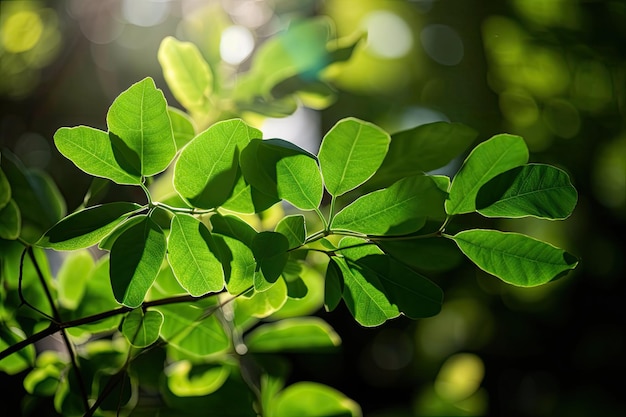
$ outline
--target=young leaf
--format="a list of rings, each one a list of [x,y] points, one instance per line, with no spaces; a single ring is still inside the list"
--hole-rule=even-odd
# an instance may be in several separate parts
[[[370,235],[391,235],[408,234],[416,231],[423,227],[427,219],[445,219],[444,205],[446,193],[440,190],[431,177],[420,174],[399,180],[388,188],[370,193],[359,198],[339,212],[332,221],[331,228],[335,230],[348,230]]]
[[[523,287],[530,287],[544,284],[557,278],[576,267],[578,260],[572,255],[563,250],[525,235],[493,230],[477,230],[462,231],[451,237],[456,243],[464,254],[481,269],[493,275],[510,284]]]
[[[286,237],[280,233],[265,231],[257,234],[253,239],[251,248],[255,258],[257,265],[254,281],[255,290],[261,292],[270,288],[281,275],[287,262],[289,245]]]
[[[154,308],[163,314],[164,319],[160,334],[163,339],[176,348],[196,356],[205,356],[223,352],[230,347],[230,340],[223,327],[215,315],[208,315],[199,305],[185,304],[161,306]]]
[[[262,132],[249,126],[239,118],[216,123],[190,141],[181,152],[175,166],[174,175],[174,187],[180,195],[196,207],[208,209],[220,206],[230,198],[237,182],[239,173],[238,166],[239,153],[252,139],[262,137]]]
[[[450,187],[448,199],[445,204],[446,212],[451,215],[467,213],[476,211],[476,197],[481,187],[494,177],[506,171],[526,164],[529,156],[527,147],[522,137],[505,134],[501,134],[493,137],[474,148],[463,164],[459,171],[453,179]]]
[[[323,188],[321,176],[315,157],[292,143],[279,139],[269,139],[267,140],[253,140],[243,151],[240,159],[243,174],[247,182],[261,191],[269,195],[274,195],[289,202],[302,210],[314,210],[320,205],[323,193]]]
[[[6,205],[0,209],[0,239],[14,240],[19,237],[21,230],[21,214],[18,206],[14,200],[10,199]]]
[[[271,413],[269,415],[279,417],[322,417],[327,416],[360,417],[362,414],[359,405],[340,392],[328,386],[311,382],[299,382],[289,386],[275,397],[270,407]]]
[[[467,149],[477,136],[477,132],[463,124],[442,122],[435,122],[422,125],[391,135],[389,150],[382,164],[374,176],[367,182],[366,186],[375,189],[386,187],[402,178],[437,169],[446,165],[454,158]]]
[[[107,123],[111,137],[114,141],[118,139],[139,158],[141,176],[152,176],[166,169],[176,154],[176,147],[166,101],[162,91],[157,89],[152,78],[148,77],[132,85],[132,86],[117,97],[112,104],[107,114]]]
[[[130,216],[131,213],[141,208],[138,204],[127,202],[113,202],[87,208],[72,214],[63,219],[46,232],[36,244],[39,246],[60,250],[74,250],[91,246],[99,242],[116,228],[117,225]]]
[[[126,315],[122,324],[122,333],[131,345],[140,348],[146,347],[151,345],[158,340],[161,327],[163,323],[163,314],[156,310],[149,310],[145,311],[141,308],[136,308]]]
[[[168,112],[172,125],[172,129],[176,146],[179,150],[195,137],[195,130],[193,122],[187,114],[180,110],[172,107],[168,107]]]
[[[333,330],[331,326],[321,319],[316,317],[302,317],[300,318],[285,319],[275,323],[265,324],[256,328],[247,335],[244,341],[250,352],[308,351],[312,349],[321,348],[326,348],[339,346],[341,342],[339,335]]]
[[[294,249],[304,244],[306,236],[306,227],[304,215],[289,215],[280,220],[274,230],[287,238],[289,249]]]
[[[109,134],[100,130],[85,126],[78,126],[70,128],[65,127],[58,129],[54,135],[54,141],[57,148],[61,153],[83,171],[91,175],[109,179],[118,184],[136,185],[141,183],[140,167],[133,162],[128,160],[128,152],[124,152],[119,141],[112,140]]]
[[[210,67],[194,43],[180,41],[169,36],[163,39],[159,48],[157,57],[162,68],[164,77],[172,93],[178,102],[193,113],[205,113],[209,108],[209,99],[213,86],[213,75]]]
[[[505,172],[497,176],[482,186],[477,195],[476,202],[477,211],[487,217],[503,217],[516,218],[530,216],[549,220],[565,219],[572,213],[577,201],[577,192],[571,183],[568,175],[564,171],[548,165],[536,164],[529,164]]]
[[[131,308],[135,308],[141,305],[147,292],[157,276],[166,252],[166,239],[160,227],[147,216],[142,216],[142,221],[128,228],[116,239],[111,248],[110,263],[110,275],[112,288],[117,301]]]
[[[85,250],[69,253],[60,268],[57,274],[57,279],[58,299],[60,304],[67,309],[73,310],[77,308],[82,301],[87,285],[89,277],[91,276],[95,267],[95,263],[90,253]]]
[[[381,165],[387,152],[390,140],[390,135],[374,124],[353,118],[346,118],[338,122],[324,137],[320,148],[318,157],[325,185],[329,193],[334,196],[339,196],[357,187],[369,179]]]
[[[209,364],[193,365],[189,360],[183,360],[174,363],[168,367],[166,371],[168,388],[176,395],[180,397],[190,397],[205,396],[213,393],[219,389],[226,381],[230,373],[230,367],[226,366]]]
[[[167,240],[168,260],[179,283],[193,296],[200,296],[210,292],[218,292],[224,288],[224,274],[220,260],[215,256],[216,246],[211,234],[205,225],[195,218],[186,214],[175,214],[172,218],[170,232]]]

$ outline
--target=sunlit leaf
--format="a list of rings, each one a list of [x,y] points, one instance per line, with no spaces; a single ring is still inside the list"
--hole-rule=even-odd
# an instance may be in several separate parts
[[[84,250],[69,253],[60,268],[57,274],[58,301],[64,307],[73,310],[77,308],[83,298],[86,288],[87,283],[95,267],[95,263],[90,253]]]
[[[274,195],[289,202],[301,210],[312,210],[318,207],[321,202],[323,191],[321,175],[315,157],[292,143],[279,139],[269,139],[267,140],[253,140],[242,153],[241,160],[242,171],[246,181],[264,193],[270,195]]]
[[[89,247],[97,243],[113,231],[114,228],[124,220],[134,211],[142,207],[137,204],[126,202],[114,202],[87,208],[67,216],[46,232],[36,244],[40,246],[52,248],[58,250],[72,250]]]
[[[168,107],[168,112],[172,125],[172,129],[177,149],[181,149],[185,145],[195,136],[195,130],[192,119],[187,114],[180,110],[172,107]]]
[[[261,292],[254,292],[252,296],[248,298],[237,298],[237,311],[242,311],[242,314],[252,316],[258,318],[264,318],[278,311],[284,306],[288,299],[287,288],[285,281],[279,278],[275,283],[265,291]]]
[[[529,164],[505,172],[497,176],[482,186],[477,195],[476,202],[477,211],[486,217],[504,217],[515,218],[529,216],[546,219],[565,219],[572,213],[577,201],[577,192],[571,183],[568,175],[564,171],[548,165],[536,164]]]
[[[175,98],[186,108],[193,112],[204,112],[208,110],[209,98],[213,88],[213,75],[211,69],[195,44],[188,42],[183,42],[169,36],[162,41],[158,51],[158,60],[162,68],[164,77]]]
[[[412,233],[423,227],[427,219],[438,219],[442,220],[445,218],[444,205],[446,194],[439,189],[431,177],[420,174],[399,180],[388,188],[372,192],[361,197],[336,214],[330,227],[335,230],[346,230],[358,232],[369,235],[394,235]]]
[[[118,184],[136,185],[141,183],[140,167],[136,165],[133,161],[129,161],[120,146],[120,141],[113,141],[107,133],[84,125],[70,128],[65,127],[58,129],[54,135],[54,141],[57,148],[64,156],[72,161],[78,168],[91,175],[109,179]]]
[[[480,188],[490,180],[500,174],[509,170],[526,164],[529,156],[527,147],[522,137],[505,134],[499,134],[482,143],[473,149],[458,172],[453,179],[450,187],[448,199],[445,204],[446,211],[449,215],[468,213],[476,210],[476,198]]]
[[[229,199],[238,180],[238,162],[239,154],[251,139],[262,137],[262,132],[249,126],[239,118],[216,123],[189,142],[182,151],[176,163],[174,173],[174,186],[178,193],[196,207],[208,209],[220,206]]]
[[[306,227],[304,215],[289,215],[280,220],[275,229],[276,232],[280,233],[286,237],[289,245],[289,249],[296,248],[304,244],[306,236]]]
[[[204,356],[222,352],[230,347],[230,340],[223,327],[215,315],[209,314],[210,310],[205,310],[198,305],[186,304],[178,304],[174,305],[160,306],[154,309],[160,311],[165,318],[161,330],[161,337],[176,348],[196,356]],[[213,308],[209,305],[208,309]]]
[[[376,173],[368,182],[366,186],[373,188],[382,188],[390,185],[401,178],[437,169],[443,167],[468,148],[477,136],[477,132],[467,126],[457,123],[435,122],[418,126],[414,128],[396,133],[392,135],[389,150],[382,164]]]
[[[491,230],[478,230],[462,231],[451,237],[457,244],[463,253],[479,267],[483,270],[510,284],[525,287],[530,287],[544,284],[557,278],[576,267],[578,261],[574,256],[563,250],[525,235]]]
[[[185,360],[176,362],[171,365],[166,369],[167,381],[169,389],[176,395],[180,397],[201,396],[205,396],[213,393],[219,389],[227,379],[230,374],[230,367],[221,365],[194,365],[190,362]]]
[[[0,370],[10,375],[13,375],[32,367],[35,359],[35,349],[33,344],[27,346],[23,349],[7,357],[0,360]],[[6,323],[0,323],[0,352],[20,341],[25,339],[26,337],[22,330],[17,327],[7,326]]]
[[[177,279],[183,287],[193,296],[200,296],[210,292],[218,292],[224,288],[224,273],[220,261],[216,256],[216,247],[211,234],[205,225],[190,215],[184,214],[177,214],[172,217],[170,231],[167,242],[168,260]]]
[[[148,77],[132,85],[118,96],[111,105],[107,114],[107,123],[111,138],[116,141],[118,137],[124,145],[138,156],[141,176],[152,176],[166,169],[176,154],[176,147],[166,101],[162,91],[157,89],[152,78]]]
[[[362,414],[359,405],[340,392],[328,386],[311,382],[299,382],[289,386],[276,396],[270,408],[272,417],[325,417],[330,416],[361,417]]]
[[[284,319],[275,323],[265,324],[256,328],[245,337],[244,342],[250,351],[255,352],[306,351],[314,349],[334,347],[338,346],[341,342],[339,335],[326,322],[319,318],[313,317],[303,317],[299,318]]]
[[[271,287],[281,275],[287,262],[289,245],[286,237],[280,233],[265,231],[257,234],[253,239],[251,248],[257,264],[254,280],[254,286],[256,291],[265,291]]]
[[[126,219],[116,226],[107,236],[102,239],[98,245],[98,249],[108,250],[110,251],[116,239],[129,228],[143,221],[144,221],[144,216],[135,216]]]
[[[48,350],[43,352],[37,357],[35,367],[26,376],[23,383],[25,390],[31,394],[48,397],[54,395],[62,378],[62,372],[67,365],[59,356],[57,352]]]
[[[19,207],[13,199],[10,199],[7,204],[0,208],[0,238],[10,240],[14,240],[19,237],[21,230],[21,213]]]
[[[338,122],[324,137],[319,152],[319,161],[326,188],[331,195],[338,196],[357,187],[369,179],[381,165],[387,152],[390,140],[389,134],[373,124],[353,118],[346,118]]]
[[[141,348],[149,346],[158,340],[161,327],[163,323],[163,314],[156,310],[147,310],[145,311],[141,308],[136,308],[126,315],[122,324],[121,331],[131,345]]]
[[[110,263],[110,274],[113,291],[116,299],[121,303],[129,307],[135,308],[141,305],[147,292],[157,276],[166,251],[166,240],[162,230],[148,216],[143,216],[142,221],[128,228],[116,239],[111,248]]]
[[[217,214],[211,217],[211,223],[213,227],[213,232],[232,237],[242,242],[251,248],[254,239],[257,234],[256,230],[247,223],[235,216],[229,215],[224,216]]]
[[[453,269],[461,263],[464,259],[463,255],[455,244],[449,240],[438,237],[426,238],[421,237],[416,239],[406,240],[385,240],[377,241],[376,244],[386,253],[397,259],[401,260],[406,265],[419,271],[445,271]]]
[[[243,175],[239,174],[237,183],[236,183],[232,193],[228,200],[222,204],[223,208],[239,213],[251,214],[254,213],[259,213],[269,208],[280,200],[277,195],[270,195],[263,193],[256,188],[251,186],[245,179]]]

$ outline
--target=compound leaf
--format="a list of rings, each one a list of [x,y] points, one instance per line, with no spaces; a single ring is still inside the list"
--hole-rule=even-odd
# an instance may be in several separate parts
[[[568,174],[556,167],[540,164],[529,164],[505,172],[497,176],[482,186],[477,195],[476,202],[477,211],[487,217],[503,217],[516,218],[530,216],[549,220],[565,219],[572,213],[577,201],[577,192],[571,183]]]
[[[111,139],[114,143],[119,140],[118,148],[123,150],[124,155],[137,155],[139,166],[139,172],[144,176],[152,176],[166,169],[176,154],[176,147],[166,101],[162,91],[157,89],[152,78],[148,77],[132,85],[118,96],[111,105],[107,114],[107,123]]]
[[[142,220],[126,229],[114,242],[111,249],[110,262],[110,275],[113,291],[117,301],[131,308],[135,308],[141,305],[147,292],[157,276],[166,252],[166,240],[163,232],[159,226],[147,216],[142,216]]]
[[[346,118],[338,122],[324,137],[318,155],[321,170],[326,188],[331,195],[339,196],[357,187],[366,181],[373,175],[383,162],[389,146],[390,135],[374,124],[354,118]]]
[[[527,147],[522,137],[506,134],[499,134],[475,147],[464,162],[458,173],[454,177],[450,186],[449,197],[445,204],[446,212],[451,215],[467,213],[476,211],[476,198],[480,188],[490,180],[500,174],[509,170],[526,164],[529,156]]]
[[[489,230],[472,230],[462,231],[451,237],[456,243],[464,254],[481,269],[493,275],[510,284],[523,287],[530,287],[544,284],[557,278],[576,267],[578,261],[574,256],[563,250],[546,243],[522,234]]]

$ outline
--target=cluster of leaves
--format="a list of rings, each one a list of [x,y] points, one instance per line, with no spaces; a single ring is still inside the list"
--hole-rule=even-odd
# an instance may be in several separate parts
[[[305,382],[283,387],[287,372],[281,360],[267,353],[332,348],[340,343],[339,337],[324,320],[307,316],[324,305],[329,312],[343,302],[359,324],[374,327],[400,315],[415,319],[438,314],[444,297],[440,288],[426,277],[427,271],[448,268],[450,251],[462,252],[481,269],[515,286],[533,286],[547,283],[576,267],[577,260],[562,249],[521,234],[479,229],[445,232],[454,216],[476,212],[487,217],[563,219],[571,214],[578,196],[566,173],[552,166],[528,163],[528,151],[522,138],[506,134],[492,137],[473,149],[454,178],[425,174],[447,164],[470,147],[477,135],[471,128],[455,123],[432,123],[391,135],[371,123],[353,118],[341,119],[324,137],[317,156],[281,139],[263,139],[261,132],[240,118],[222,119],[197,134],[191,117],[170,107],[152,79],[147,77],[119,95],[107,113],[107,131],[81,126],[59,129],[53,139],[58,150],[85,173],[123,185],[137,186],[145,193],[145,201],[87,204],[66,217],[59,202],[40,210],[59,198],[57,189],[42,174],[32,173],[4,153],[0,175],[0,233],[2,249],[2,309],[0,313],[0,369],[11,374],[31,368],[23,383],[30,394],[53,396],[56,409],[66,415],[91,415],[125,407],[137,416],[158,406],[160,415],[204,413],[208,409],[220,409],[221,415],[312,416],[361,414],[358,405],[328,386]],[[168,37],[158,55],[173,92],[191,114],[203,115],[211,106],[211,72],[192,47]],[[252,71],[240,86],[263,84],[264,94],[275,94],[276,86],[291,85],[309,72],[322,70],[306,60],[283,73]],[[70,352],[48,351],[36,357],[32,343],[60,331]],[[165,171],[171,173],[172,194],[155,200],[150,182]],[[70,251],[53,280],[45,250]],[[265,61],[284,56],[284,51],[269,46]],[[290,212],[273,222],[258,220],[270,213]],[[328,54],[327,39],[323,37],[318,54]],[[97,260],[86,250],[95,246],[102,250]],[[289,46],[288,37],[276,42],[282,48]],[[297,87],[290,99],[305,94]]]

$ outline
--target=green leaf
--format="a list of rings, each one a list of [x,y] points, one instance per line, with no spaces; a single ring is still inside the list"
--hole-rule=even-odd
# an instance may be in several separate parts
[[[289,386],[275,397],[271,406],[270,417],[325,417],[330,416],[353,417],[361,417],[362,414],[359,405],[340,392],[328,386],[311,382],[299,382]]]
[[[444,205],[446,193],[440,190],[431,177],[420,174],[399,180],[388,188],[370,193],[359,198],[339,212],[334,218],[331,225],[331,229],[352,231],[370,235],[393,235],[408,234],[416,231],[423,227],[427,220],[441,220],[445,219]]]
[[[237,298],[237,312],[241,312],[242,316],[252,316],[258,318],[264,318],[278,311],[284,306],[288,299],[287,287],[285,281],[281,279],[279,279],[268,289],[262,292],[254,292],[252,296],[248,298],[241,297]]]
[[[502,173],[527,163],[529,155],[527,146],[521,137],[507,134],[499,134],[482,143],[473,149],[452,181],[449,192],[449,197],[445,204],[446,212],[451,215],[467,213],[476,211],[476,197],[481,187],[493,178]]]
[[[19,207],[13,199],[10,199],[6,205],[0,209],[0,238],[10,240],[15,240],[20,236],[21,228],[21,215]]]
[[[406,240],[383,240],[375,242],[382,250],[393,258],[401,260],[405,265],[418,271],[445,271],[452,270],[462,262],[464,258],[462,254],[457,247],[452,241],[438,237],[426,238],[421,237],[416,239]]]
[[[172,107],[168,107],[168,112],[172,125],[172,129],[177,149],[181,149],[183,147],[196,136],[193,122],[187,114],[180,110]]]
[[[60,268],[57,274],[57,279],[58,299],[60,304],[67,309],[73,310],[77,308],[81,302],[86,289],[87,283],[95,267],[95,263],[90,253],[84,250],[69,253]],[[94,302],[90,299],[89,302]]]
[[[109,179],[118,184],[137,185],[141,183],[140,167],[133,162],[129,162],[127,154],[125,155],[120,141],[111,138],[109,134],[100,130],[85,126],[59,128],[54,135],[54,141],[57,148],[65,157],[69,159],[81,170],[91,175]]]
[[[98,245],[98,249],[106,250],[110,251],[116,239],[129,228],[143,221],[145,216],[134,216],[127,219],[114,228],[112,232],[102,239]]]
[[[36,244],[40,246],[60,250],[74,250],[91,246],[99,242],[115,229],[120,223],[131,215],[135,211],[142,207],[138,204],[126,202],[114,202],[90,207],[74,213],[66,217],[59,222],[46,232]]]
[[[266,194],[276,196],[289,202],[302,210],[314,210],[320,205],[323,194],[323,186],[320,172],[315,157],[304,150],[289,142],[279,139],[269,139],[267,140],[253,140],[243,151],[240,159],[243,174],[247,182]]]
[[[195,207],[208,209],[220,206],[230,198],[239,178],[238,164],[239,154],[244,147],[254,138],[262,138],[262,132],[249,126],[239,118],[216,123],[190,141],[181,152],[174,171],[174,187],[178,193]]]
[[[186,214],[175,214],[172,218],[170,232],[167,242],[168,260],[177,279],[183,288],[193,296],[200,296],[210,292],[217,292],[222,290],[224,286],[224,274],[220,260],[215,256],[216,246],[211,234],[205,225],[195,218]]]
[[[141,305],[147,292],[157,276],[166,251],[166,240],[161,228],[147,216],[142,216],[142,221],[128,228],[116,239],[111,248],[110,263],[110,274],[113,291],[117,301],[131,308],[135,308]]]
[[[174,363],[168,367],[166,372],[168,386],[172,393],[180,397],[201,396],[205,396],[213,393],[219,389],[225,382],[230,374],[230,367],[226,366],[209,364],[195,365],[185,359]]]
[[[381,253],[377,247],[369,246],[357,246],[345,249],[339,252],[346,257],[348,267],[353,271],[357,271],[365,277],[374,287],[370,292],[381,291],[391,304],[408,317],[414,319],[433,316],[439,313],[443,300],[443,293],[441,289],[427,278],[408,268],[403,264]],[[353,238],[344,238],[341,242],[342,247],[361,244],[364,240]],[[344,278],[345,286],[350,286],[344,272]],[[346,296],[346,290],[344,287],[344,300],[348,303]],[[361,307],[366,308],[368,303],[364,303]]]
[[[169,36],[163,39],[159,48],[157,57],[162,68],[164,77],[175,98],[187,109],[195,113],[204,113],[209,110],[209,97],[213,88],[213,75],[210,67],[194,43],[180,41]]]
[[[154,308],[163,314],[164,320],[161,330],[161,337],[174,347],[195,356],[207,356],[222,352],[230,348],[230,340],[223,327],[215,315],[209,315],[200,305],[196,304],[181,304],[161,306]]]
[[[361,185],[373,175],[383,162],[389,146],[390,135],[374,124],[353,118],[347,118],[339,121],[324,137],[319,151],[319,161],[325,185],[329,193],[334,196],[339,196]]]
[[[11,199],[11,187],[6,176],[0,167],[0,209],[7,205]]]
[[[333,311],[340,303],[344,289],[343,276],[338,264],[332,261],[328,263],[325,276],[324,299],[324,305],[327,312]]]
[[[161,327],[163,323],[163,314],[156,310],[149,310],[145,311],[141,308],[136,308],[126,315],[122,324],[122,333],[132,346],[143,348],[151,345],[158,340]]]
[[[176,147],[166,101],[162,91],[157,89],[152,78],[148,77],[134,84],[115,99],[107,114],[107,123],[111,137],[120,139],[139,159],[141,176],[152,176],[166,169],[176,154]]]
[[[316,317],[302,317],[281,320],[275,323],[265,324],[256,328],[247,335],[244,341],[250,352],[308,351],[323,348],[340,346],[341,340],[338,334],[333,330],[331,326],[321,319]]]
[[[256,188],[247,183],[247,182],[242,174],[238,173],[238,180],[229,199],[222,205],[223,208],[235,212],[248,214],[259,213],[269,208],[280,200],[275,194],[274,196],[263,193]]]
[[[235,216],[229,215],[223,216],[219,214],[215,214],[210,219],[213,229],[213,233],[217,233],[234,238],[242,242],[250,248],[254,239],[257,234],[256,230],[246,222]]]
[[[497,176],[481,187],[477,195],[476,202],[477,211],[486,217],[503,217],[516,218],[529,216],[551,220],[568,218],[577,203],[577,192],[571,183],[568,175],[564,171],[548,165],[536,164],[529,164],[505,172]]]
[[[33,344],[30,344],[23,349],[11,355],[0,360],[0,371],[13,375],[32,367],[35,360],[36,351]],[[3,351],[7,348],[25,339],[26,337],[22,330],[16,326],[8,326],[8,323],[4,322],[0,324],[0,351]]]
[[[257,266],[254,278],[254,284],[255,290],[260,292],[265,291],[271,287],[281,275],[284,269],[288,259],[288,254],[289,244],[286,237],[280,233],[265,231],[257,234],[253,239],[251,248],[255,258]]]
[[[557,278],[577,266],[578,261],[574,256],[563,250],[525,235],[491,230],[477,230],[462,231],[451,237],[456,243],[464,254],[481,269],[493,275],[510,284],[523,287],[530,287],[544,284]]]
[[[365,186],[375,189],[382,188],[390,185],[399,179],[440,168],[451,162],[453,158],[457,156],[467,149],[476,138],[477,132],[463,124],[442,122],[436,122],[418,126],[414,128],[396,133],[392,135],[389,149],[382,164],[376,173]]]
[[[279,221],[275,228],[276,232],[280,233],[287,238],[289,250],[302,246],[304,244],[306,236],[306,227],[304,215],[297,214],[299,215],[290,215],[286,216]]]

